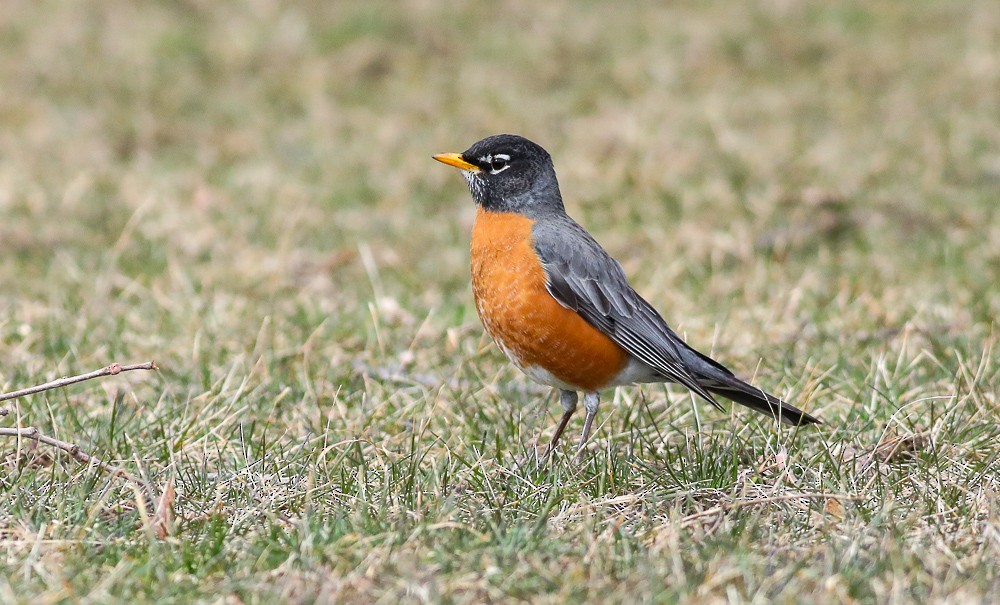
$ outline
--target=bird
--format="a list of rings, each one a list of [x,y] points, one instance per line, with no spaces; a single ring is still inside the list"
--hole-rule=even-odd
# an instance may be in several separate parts
[[[579,459],[589,438],[600,403],[600,391],[614,387],[645,383],[677,383],[724,412],[717,395],[791,425],[819,424],[821,420],[744,381],[719,362],[691,347],[673,331],[657,310],[631,287],[621,265],[566,211],[551,156],[543,147],[519,135],[499,134],[481,139],[463,152],[432,155],[435,160],[461,170],[476,206],[470,249],[472,287],[475,304],[485,330],[515,366],[535,382],[558,389],[563,414],[543,456],[553,452],[577,407],[581,391],[586,415],[576,454]]]

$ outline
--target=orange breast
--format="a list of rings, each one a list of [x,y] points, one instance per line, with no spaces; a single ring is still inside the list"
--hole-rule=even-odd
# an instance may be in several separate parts
[[[562,382],[579,390],[597,390],[606,386],[626,365],[629,355],[601,332],[591,326],[576,313],[560,305],[546,290],[544,272],[534,250],[531,232],[533,221],[519,214],[490,212],[479,209],[473,230],[471,248],[472,284],[477,309],[487,331],[517,366],[534,378],[537,374],[533,369],[542,368]]]

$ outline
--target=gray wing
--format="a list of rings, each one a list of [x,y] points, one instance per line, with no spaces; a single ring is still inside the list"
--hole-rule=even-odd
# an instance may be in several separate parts
[[[718,408],[722,407],[689,370],[682,356],[689,348],[671,329],[655,309],[631,288],[620,265],[580,226],[568,217],[550,217],[535,223],[533,230],[535,246],[545,272],[547,290],[563,306],[574,311],[637,359],[648,365],[665,379],[685,386]]]

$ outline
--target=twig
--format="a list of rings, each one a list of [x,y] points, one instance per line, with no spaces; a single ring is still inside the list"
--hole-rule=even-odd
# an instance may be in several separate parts
[[[148,488],[146,482],[139,477],[121,468],[102,461],[81,450],[79,446],[44,435],[35,427],[19,427],[15,428],[0,428],[0,437],[13,437],[29,439],[55,447],[66,452],[75,459],[82,463],[95,466],[117,477],[122,477],[135,484]],[[5,401],[36,393],[58,388],[99,377],[115,375],[125,371],[140,370],[158,370],[153,360],[145,363],[125,365],[113,363],[101,369],[80,375],[64,377],[47,383],[8,393],[0,394],[0,401]],[[0,410],[0,417],[6,416],[10,411],[5,408]]]
[[[147,487],[146,482],[137,476],[121,468],[102,461],[82,451],[79,446],[44,435],[35,427],[9,428],[0,427],[0,436],[11,436],[29,439],[55,447],[64,451],[77,460],[82,463],[95,466],[110,473],[114,476],[119,476],[140,486]]]
[[[717,505],[682,518],[678,521],[682,527],[689,525],[701,518],[718,514],[745,507],[783,501],[807,499],[830,498],[840,500],[855,501],[863,499],[854,495],[830,493],[795,493],[793,494],[784,494],[766,497],[741,500],[735,500]]]
[[[141,370],[159,370],[153,361],[139,364],[123,365],[113,363],[106,367],[89,373],[61,378],[47,383],[8,393],[0,394],[0,402],[9,400],[44,391],[58,388],[91,379],[105,376],[116,375],[124,371]]]

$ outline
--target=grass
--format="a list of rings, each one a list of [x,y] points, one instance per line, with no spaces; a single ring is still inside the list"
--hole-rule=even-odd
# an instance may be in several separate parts
[[[156,360],[160,373],[124,375],[18,400],[0,423],[32,425],[163,485],[175,479],[177,519],[172,537],[155,539],[134,488],[56,452],[0,442],[0,601],[9,602],[697,602],[983,602],[1000,589],[998,372],[1000,124],[1000,26],[992,2],[700,3],[508,3],[459,6],[376,2],[249,3],[7,2],[0,13],[0,391],[121,362]],[[566,448],[546,467],[522,463],[554,430],[560,410],[553,394],[526,381],[482,335],[468,286],[467,243],[473,208],[459,176],[429,158],[505,130],[525,134],[552,151],[569,209],[621,261],[636,287],[694,344],[828,422],[798,432],[738,410],[725,417],[675,388],[630,388],[607,393],[588,459],[576,468]],[[912,451],[873,456],[879,442]]]

